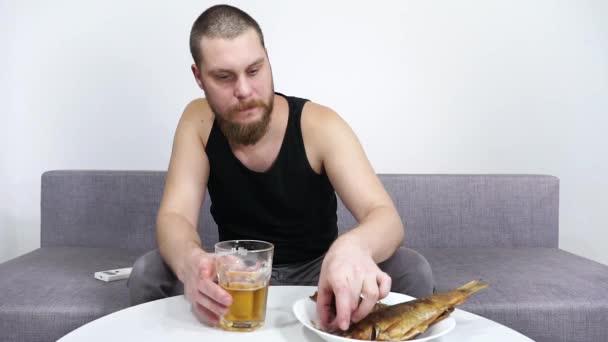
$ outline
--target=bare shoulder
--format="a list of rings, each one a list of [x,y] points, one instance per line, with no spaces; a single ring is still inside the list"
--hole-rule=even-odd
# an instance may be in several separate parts
[[[191,129],[196,131],[204,145],[206,146],[207,140],[213,123],[214,115],[210,108],[206,99],[202,98],[198,98],[189,102],[184,109],[180,122],[180,126],[189,130]]]
[[[319,174],[325,167],[325,162],[328,157],[340,149],[340,146],[349,145],[356,141],[354,134],[350,127],[334,109],[311,101],[308,101],[303,108],[301,122],[303,139],[307,156],[312,168]]]
[[[308,101],[304,106],[302,113],[302,130],[306,135],[321,137],[324,135],[335,133],[336,130],[340,130],[349,129],[348,125],[336,111],[326,106],[310,101]]]
[[[329,107],[310,101],[308,101],[304,106],[301,125],[305,143],[308,137],[309,142],[320,147],[326,143],[353,133],[350,127],[347,123],[336,111]]]
[[[340,122],[344,123],[344,122],[337,112],[331,108],[311,101],[307,101],[303,109],[302,122],[302,126],[306,125],[306,128],[317,129],[321,129],[327,125],[333,125],[340,124]]]
[[[209,123],[208,122],[213,120],[213,114],[210,108],[206,99],[202,98],[198,98],[189,102],[186,106],[183,112],[182,116],[182,120],[191,123],[198,122],[201,124]]]

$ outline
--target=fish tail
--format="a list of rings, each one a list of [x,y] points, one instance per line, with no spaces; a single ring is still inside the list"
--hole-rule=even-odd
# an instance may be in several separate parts
[[[463,285],[457,289],[458,291],[467,293],[467,295],[470,295],[480,290],[487,288],[490,284],[483,282],[479,279],[478,280],[474,280],[464,285]]]

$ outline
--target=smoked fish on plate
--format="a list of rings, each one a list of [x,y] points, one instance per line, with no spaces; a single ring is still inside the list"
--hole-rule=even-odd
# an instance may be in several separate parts
[[[359,322],[351,324],[348,330],[332,332],[340,336],[358,340],[381,341],[403,341],[412,339],[426,331],[430,326],[449,316],[455,307],[463,303],[474,293],[490,285],[479,280],[475,280],[452,290],[434,294],[430,296],[392,305],[388,305],[380,303],[376,304],[371,313]],[[310,299],[316,301],[316,292]]]

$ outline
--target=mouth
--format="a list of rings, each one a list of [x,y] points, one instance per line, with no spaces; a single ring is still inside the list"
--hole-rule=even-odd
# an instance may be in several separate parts
[[[257,118],[257,111],[255,111],[259,108],[256,106],[255,107],[251,107],[243,109],[238,109],[234,110],[230,116],[231,120],[236,123],[238,123],[237,122],[242,124],[247,123],[256,118]]]
[[[251,111],[257,108],[258,107],[251,107],[247,108],[239,110],[240,113],[243,113]]]
[[[254,100],[246,102],[237,104],[228,111],[228,117],[234,121],[249,121],[259,116],[259,114],[264,112],[264,104],[260,101]]]

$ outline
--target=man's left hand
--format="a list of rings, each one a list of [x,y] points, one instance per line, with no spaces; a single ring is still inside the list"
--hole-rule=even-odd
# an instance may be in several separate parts
[[[320,318],[322,327],[331,330],[347,330],[351,321],[355,323],[366,317],[370,313],[377,301],[387,296],[391,287],[391,277],[379,269],[365,245],[355,237],[350,237],[345,235],[336,240],[327,253],[323,261],[319,279],[317,301],[317,312]],[[330,306],[335,297],[336,315],[334,320],[330,322]]]

